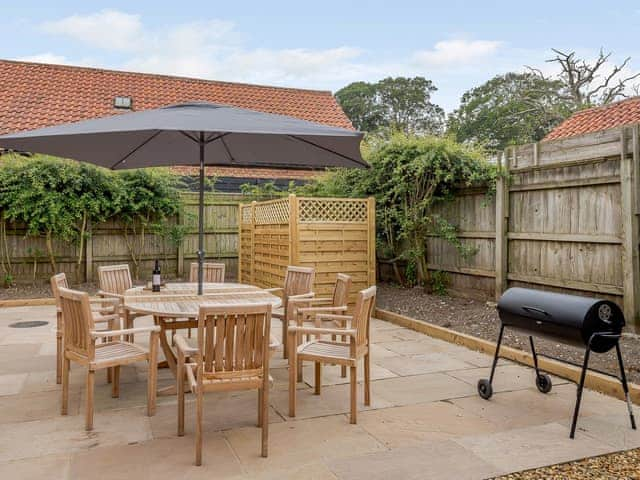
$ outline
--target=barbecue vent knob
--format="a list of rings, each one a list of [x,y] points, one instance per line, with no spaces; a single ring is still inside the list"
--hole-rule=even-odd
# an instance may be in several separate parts
[[[612,311],[611,307],[607,304],[603,304],[599,306],[598,311],[598,316],[600,320],[608,324],[612,323],[611,322]]]

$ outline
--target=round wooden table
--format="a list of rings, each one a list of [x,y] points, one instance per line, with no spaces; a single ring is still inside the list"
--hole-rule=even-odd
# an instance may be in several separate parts
[[[167,337],[167,331],[173,332],[177,330],[197,328],[197,321],[200,305],[229,305],[270,303],[274,309],[281,305],[281,299],[265,290],[255,286],[236,283],[204,283],[203,288],[203,296],[197,296],[197,283],[168,283],[158,292],[153,292],[145,287],[135,287],[126,291],[124,295],[124,329],[133,327],[132,322],[129,318],[130,311],[139,315],[152,315],[155,323],[161,327],[160,344],[165,356],[167,366],[175,375],[177,358],[170,341]],[[280,343],[271,338],[271,348],[275,349]],[[158,393],[169,394],[176,391],[174,387]]]

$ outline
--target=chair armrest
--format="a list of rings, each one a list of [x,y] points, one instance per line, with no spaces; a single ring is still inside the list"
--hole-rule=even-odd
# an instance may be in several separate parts
[[[313,299],[315,294],[314,292],[303,293],[305,294],[292,295],[288,297],[288,302],[296,302],[309,301]]]
[[[97,297],[90,297],[89,302],[91,304],[110,304],[109,307],[119,306],[120,302],[118,298],[110,297],[105,297],[101,298]]]
[[[98,291],[96,295],[100,297],[117,299],[121,301],[125,300],[124,299],[124,295],[116,294],[117,293],[106,292],[102,290]]]
[[[331,312],[343,312],[347,310],[348,306],[325,306],[323,307],[302,307],[297,310],[298,314],[316,314],[320,313],[320,314],[324,312],[328,314]],[[324,316],[326,315],[321,315]]]
[[[190,345],[188,343],[184,336],[180,334],[176,334],[173,338],[177,349],[181,352],[187,356],[191,356],[198,353],[198,348]]]
[[[116,313],[111,313],[113,314],[110,314],[94,316],[94,322],[97,323],[107,322],[113,320],[120,320],[120,315]],[[92,313],[98,313],[94,311],[93,311]]]
[[[108,331],[91,331],[90,335],[93,338],[111,337],[123,335],[128,335],[147,332],[154,333],[160,333],[160,326],[148,326],[146,327],[139,327],[127,329],[114,330]]]
[[[282,292],[285,290],[281,287],[273,287],[275,288],[271,288],[263,289],[266,291],[270,293]]]
[[[319,320],[344,320],[349,321],[353,320],[353,317],[349,315],[327,314],[322,314],[322,313],[315,316]]]
[[[345,335],[353,337],[357,336],[356,335],[356,329],[329,328],[317,327],[290,326],[288,329],[289,334],[301,333],[304,334],[314,334]]]

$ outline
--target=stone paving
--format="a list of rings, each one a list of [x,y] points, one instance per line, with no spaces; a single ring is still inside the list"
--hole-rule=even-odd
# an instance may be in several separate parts
[[[271,393],[269,458],[259,457],[259,429],[255,428],[257,396],[254,392],[207,395],[204,411],[204,466],[194,467],[194,400],[188,396],[185,437],[176,437],[176,398],[159,396],[157,414],[150,418],[145,415],[146,368],[143,364],[122,368],[120,399],[112,399],[104,372],[97,376],[95,431],[84,432],[84,369],[72,366],[69,416],[59,416],[61,389],[55,382],[55,339],[52,328],[55,322],[53,307],[19,307],[0,310],[0,479],[109,479],[208,478],[400,479],[477,479],[640,446],[640,433],[629,428],[625,403],[586,390],[576,440],[567,438],[576,386],[554,376],[554,389],[546,396],[535,389],[533,369],[501,360],[494,386],[495,395],[487,402],[476,395],[476,381],[487,375],[492,358],[376,319],[372,324],[372,405],[364,408],[360,389],[358,425],[348,424],[348,384],[339,376],[339,367],[324,367],[322,396],[312,395],[312,368],[304,368],[304,383],[298,384],[298,416],[294,419],[287,417],[287,367],[278,352],[272,362],[273,389]],[[25,320],[48,320],[50,325],[28,329],[9,328],[9,323]],[[168,370],[160,370],[159,387],[170,385],[172,378]]]

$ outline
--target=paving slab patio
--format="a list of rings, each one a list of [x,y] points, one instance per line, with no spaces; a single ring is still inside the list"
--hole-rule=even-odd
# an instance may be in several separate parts
[[[576,440],[568,439],[569,423],[575,397],[575,385],[553,376],[553,390],[545,396],[535,389],[533,369],[507,361],[500,361],[491,401],[479,399],[474,383],[487,375],[491,357],[376,319],[372,320],[372,405],[365,408],[360,383],[358,425],[351,425],[348,420],[349,396],[348,378],[341,377],[339,366],[323,366],[321,396],[313,395],[313,368],[303,368],[303,382],[297,384],[298,393],[297,418],[288,417],[288,370],[278,351],[272,361],[271,372],[274,382],[271,392],[269,458],[259,457],[260,431],[255,427],[257,400],[254,392],[207,394],[204,409],[204,466],[194,467],[194,401],[186,396],[186,436],[176,437],[176,399],[172,396],[159,397],[156,416],[146,417],[146,364],[137,364],[121,369],[121,398],[113,399],[103,371],[96,378],[95,430],[84,432],[84,371],[74,364],[70,376],[70,416],[59,416],[61,389],[55,382],[55,316],[53,306],[6,308],[0,311],[0,478],[31,479],[211,478],[344,479],[409,478],[478,479],[640,446],[640,433],[630,430],[624,402],[586,390]],[[9,328],[10,323],[27,320],[46,320],[49,325],[27,329]],[[166,368],[159,373],[159,386],[168,386],[174,381]],[[139,335],[135,340],[142,344],[147,340]]]

